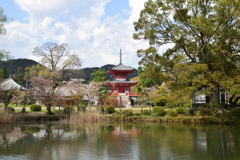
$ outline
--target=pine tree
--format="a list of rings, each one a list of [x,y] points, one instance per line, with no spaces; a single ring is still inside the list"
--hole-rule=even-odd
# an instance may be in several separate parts
[[[7,77],[8,79],[8,74],[5,64],[2,69],[2,78],[6,79]]]
[[[24,83],[23,82],[22,74],[21,71],[21,67],[19,67],[17,71],[17,75],[16,79],[17,77],[17,82],[20,84]]]

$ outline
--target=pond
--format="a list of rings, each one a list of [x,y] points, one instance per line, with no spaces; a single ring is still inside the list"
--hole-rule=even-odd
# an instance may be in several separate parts
[[[0,159],[23,160],[41,159],[48,160],[73,160],[82,159],[86,160],[95,159],[137,159],[143,160],[148,159],[153,160],[160,159],[164,160],[183,159],[215,160],[228,159],[239,159],[240,155],[240,128],[237,126],[228,126],[210,125],[204,126],[196,125],[162,124],[89,124],[81,125],[59,124],[56,123],[52,124],[46,124],[0,125]]]

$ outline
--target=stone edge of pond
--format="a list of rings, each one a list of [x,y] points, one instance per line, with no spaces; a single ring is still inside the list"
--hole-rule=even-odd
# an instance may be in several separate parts
[[[130,122],[139,123],[143,122],[160,123],[171,123],[190,124],[235,124],[240,125],[240,119],[231,120],[226,118],[205,117],[179,117],[160,117],[140,116],[132,116],[126,117],[118,115],[110,115],[106,116],[102,116],[101,121],[122,122],[120,121],[126,122]],[[60,121],[70,117],[69,116],[63,115],[35,115],[33,116],[27,115],[19,117],[14,117],[14,122],[23,122],[42,121]]]

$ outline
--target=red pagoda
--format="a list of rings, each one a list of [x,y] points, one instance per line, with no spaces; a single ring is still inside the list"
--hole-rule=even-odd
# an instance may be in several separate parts
[[[107,86],[111,86],[111,93],[114,94],[125,93],[126,95],[130,95],[130,86],[133,86],[137,84],[139,82],[135,81],[131,81],[127,80],[125,76],[132,73],[134,70],[134,68],[127,66],[126,66],[122,64],[121,53],[121,49],[120,51],[120,63],[118,65],[113,67],[109,69],[108,73],[114,75],[115,77],[114,81],[109,81],[107,84]]]

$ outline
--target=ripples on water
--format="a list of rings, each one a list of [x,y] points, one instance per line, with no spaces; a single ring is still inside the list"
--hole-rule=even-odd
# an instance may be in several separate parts
[[[116,124],[112,125],[108,124],[103,125],[97,124],[91,124],[83,126],[64,124],[28,124],[24,125],[0,125],[0,159],[23,160],[41,159],[48,160],[68,160],[82,159],[86,160],[91,159],[138,159],[143,160],[148,159],[152,160],[159,159],[205,159],[203,160],[214,159],[218,160],[225,159],[239,159],[240,155],[239,151],[240,143],[240,130],[238,126],[196,126],[158,124],[142,124],[132,125]]]

